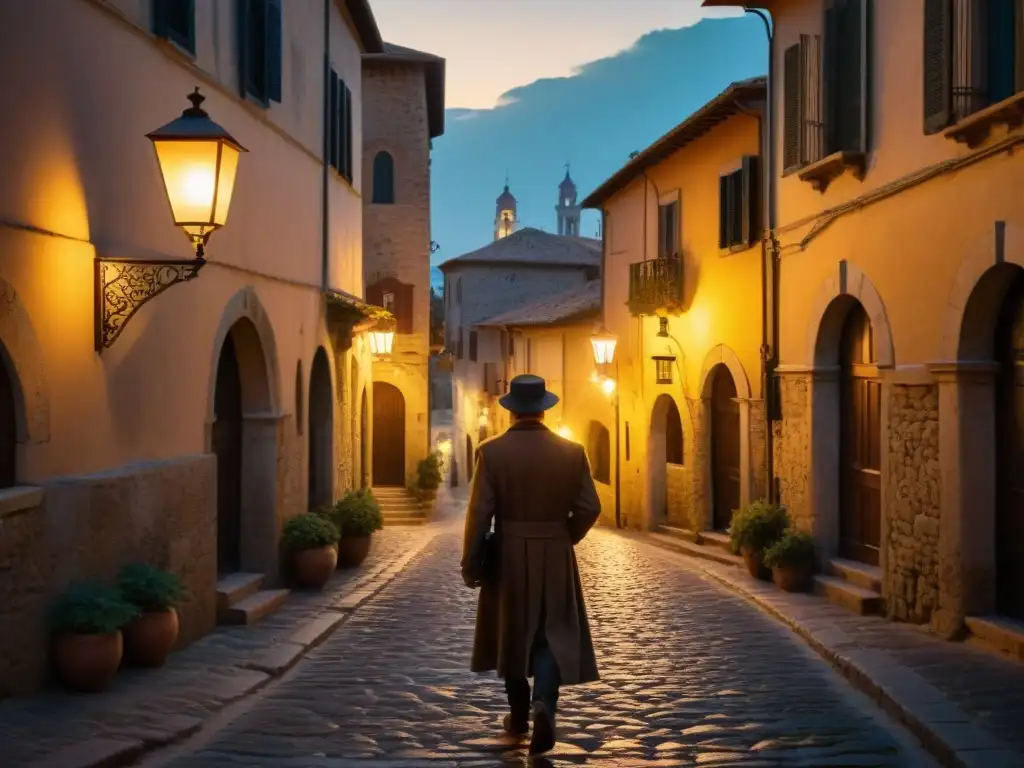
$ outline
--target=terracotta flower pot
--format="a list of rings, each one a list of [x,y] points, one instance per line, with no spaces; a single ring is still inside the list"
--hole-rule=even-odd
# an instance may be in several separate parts
[[[138,666],[152,668],[163,666],[177,639],[179,632],[179,617],[175,608],[165,610],[143,612],[129,623],[124,629],[125,659]]]
[[[322,589],[336,568],[338,561],[338,550],[335,544],[322,547],[295,551],[292,554],[292,562],[295,581],[301,588],[310,589]]]
[[[744,563],[749,573],[753,578],[766,581],[771,579],[772,575],[770,570],[763,565],[762,559],[763,553],[759,550],[754,550],[748,547],[743,547],[741,552]]]
[[[366,558],[369,552],[371,544],[371,535],[342,535],[338,547],[338,568],[349,568],[359,566]]]
[[[123,638],[120,630],[109,634],[87,634],[65,633],[58,635],[54,640],[54,661],[59,679],[69,689],[82,692],[95,692],[103,689],[115,675],[121,662],[123,654]]]
[[[805,592],[809,589],[812,577],[812,568],[810,564],[801,564],[799,565],[789,565],[772,568],[772,579],[775,585],[787,592]]]

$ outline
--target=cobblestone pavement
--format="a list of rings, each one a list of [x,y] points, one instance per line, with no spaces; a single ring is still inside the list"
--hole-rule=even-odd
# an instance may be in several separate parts
[[[865,698],[851,690],[828,665],[787,628],[696,570],[681,567],[678,557],[607,531],[595,530],[578,551],[602,676],[601,683],[564,689],[558,722],[560,743],[539,765],[652,766],[934,766],[907,733],[890,722]],[[499,680],[476,677],[467,671],[475,597],[458,579],[459,537],[453,523],[405,571],[279,682],[269,687],[221,729],[146,764],[183,768],[226,765],[343,768],[351,766],[526,766],[525,747],[498,735],[506,704]]]
[[[437,529],[431,527],[387,529],[375,535],[370,555],[359,569],[339,570],[322,592],[293,592],[281,608],[254,626],[222,627],[170,657],[166,666],[157,670],[121,670],[107,691],[95,695],[75,695],[54,691],[32,697],[0,700],[0,766],[7,768],[18,766],[83,766],[123,764],[124,758],[198,730],[202,723],[228,703],[257,689],[288,667],[346,615],[348,611],[386,581],[405,558],[425,544]]]

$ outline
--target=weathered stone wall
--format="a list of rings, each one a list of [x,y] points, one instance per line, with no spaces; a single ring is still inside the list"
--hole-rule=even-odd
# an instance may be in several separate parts
[[[811,530],[809,495],[810,449],[810,376],[787,375],[779,377],[782,420],[772,423],[775,471],[779,486],[781,503],[787,507],[794,525],[803,530]]]
[[[711,437],[704,432],[711,424],[705,424],[705,402],[698,398],[686,398],[685,403],[689,413],[691,429],[691,435],[684,434],[684,446],[686,466],[689,470],[689,495],[687,506],[689,511],[690,529],[695,531],[706,530],[709,525],[709,479],[710,461],[707,453]]]
[[[765,452],[766,438],[766,432],[765,405],[763,400],[750,400],[749,405],[749,456],[751,471],[751,500],[767,497]]]
[[[44,486],[41,503],[0,515],[0,686],[0,697],[34,692],[48,679],[46,613],[54,598],[73,581],[93,579],[112,584],[120,567],[128,562],[144,562],[173,571],[181,578],[189,594],[181,609],[180,648],[211,630],[216,622],[216,458],[210,454],[129,466],[91,476],[57,479]],[[19,493],[18,489],[0,493]]]
[[[888,546],[885,578],[887,610],[890,618],[925,624],[938,606],[938,549],[940,506],[940,486],[938,393],[936,385],[891,385],[889,389],[888,477],[887,498],[888,520]]]
[[[692,507],[691,476],[689,467],[680,465],[667,464],[665,468],[666,480],[667,524],[671,526],[694,531],[694,512]]]

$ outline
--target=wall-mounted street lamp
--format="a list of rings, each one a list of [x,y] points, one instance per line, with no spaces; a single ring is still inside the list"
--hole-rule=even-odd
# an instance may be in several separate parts
[[[601,327],[591,338],[595,363],[600,366],[611,364],[614,360],[614,355],[617,343],[616,337],[608,332],[602,325]]]
[[[606,369],[614,365],[614,376],[603,375],[595,377],[595,381],[599,384],[603,392],[613,400],[614,408],[615,432],[615,520],[616,528],[621,528],[621,496],[620,467],[621,463],[620,448],[620,403],[618,387],[618,365],[615,359],[615,352],[617,344],[617,338],[601,326],[591,339],[595,364],[602,369]]]
[[[371,353],[375,356],[382,357],[391,356],[395,334],[393,328],[385,326],[379,326],[369,332],[369,341]]]
[[[226,223],[241,153],[247,151],[223,128],[211,120],[201,106],[205,99],[197,88],[187,97],[193,106],[182,112],[181,116],[147,135],[153,144],[175,225],[183,229],[195,248],[195,259],[141,260],[126,258],[98,257],[95,261],[95,347],[97,351],[110,347],[138,309],[151,299],[173,285],[195,278],[205,263],[205,246],[211,234]]]

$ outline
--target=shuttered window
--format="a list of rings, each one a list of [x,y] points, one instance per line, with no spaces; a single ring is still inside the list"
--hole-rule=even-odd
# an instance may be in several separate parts
[[[1024,2],[1020,0],[924,0],[923,69],[924,132],[931,135],[974,113],[1024,90]]]
[[[194,0],[153,0],[152,11],[153,31],[155,35],[168,40],[189,53],[195,55],[195,7]]]
[[[283,17],[282,0],[237,0],[237,32],[241,94],[265,105],[282,100],[283,56]]]
[[[367,286],[366,291],[366,301],[371,304],[385,308],[394,315],[396,323],[396,334],[410,334],[414,332],[414,285],[402,283],[391,276]]]
[[[325,124],[327,128],[328,163],[343,178],[352,183],[353,176],[352,163],[352,127],[353,123],[351,91],[341,77],[332,68],[328,83],[328,101],[329,114]]]
[[[658,246],[658,256],[666,258],[679,254],[680,216],[680,209],[679,200],[659,205]]]
[[[478,339],[478,335],[477,331],[470,331],[469,338],[469,359],[473,362],[477,361]]]
[[[372,204],[393,204],[395,200],[394,158],[388,151],[380,151],[375,155],[373,163],[372,194]]]
[[[743,158],[741,167],[732,173],[720,177],[719,201],[719,248],[749,247],[759,235],[760,211],[760,189],[759,158],[755,156],[748,156]]]

